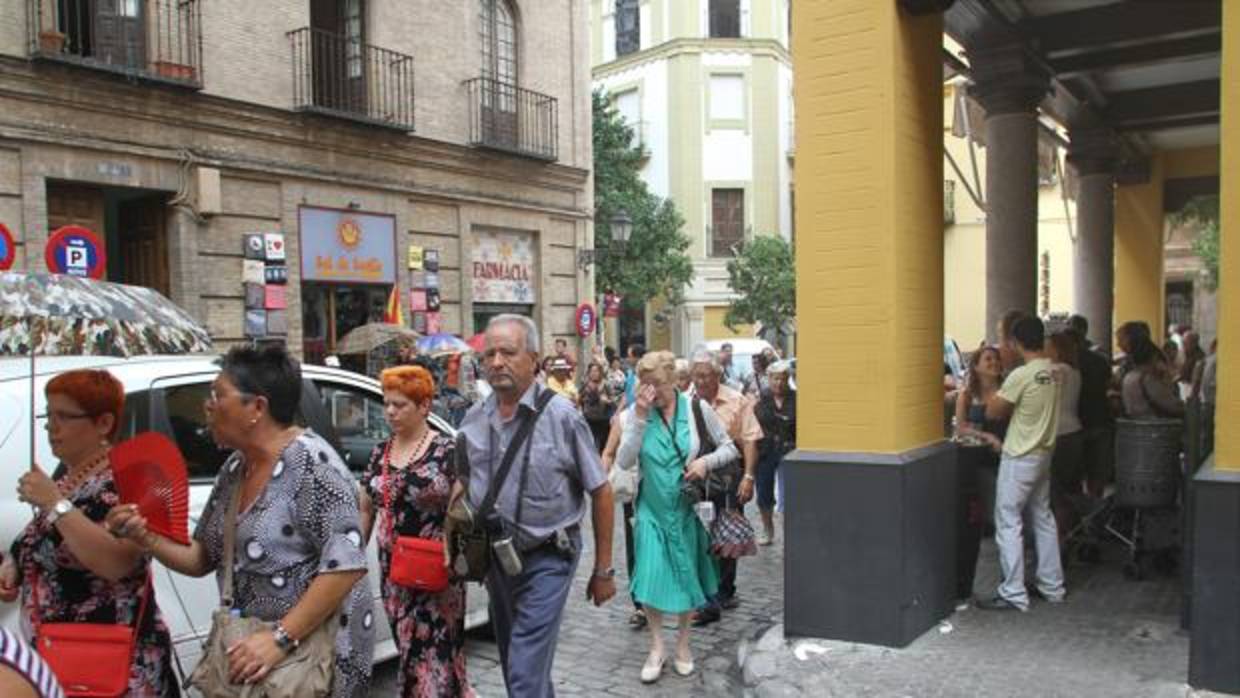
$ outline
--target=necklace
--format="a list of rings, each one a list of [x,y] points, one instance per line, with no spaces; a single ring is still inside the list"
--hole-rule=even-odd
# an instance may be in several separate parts
[[[85,465],[80,467],[71,474],[68,474],[58,482],[58,487],[62,494],[68,496],[76,493],[80,487],[105,465],[109,462],[109,451],[105,450]]]
[[[431,428],[427,424],[422,435],[409,452],[409,456],[406,460],[406,466],[412,466],[419,454],[423,452],[425,447],[431,436],[432,432]],[[389,441],[385,456],[385,460],[389,466],[391,463],[391,456],[396,439],[394,437]]]

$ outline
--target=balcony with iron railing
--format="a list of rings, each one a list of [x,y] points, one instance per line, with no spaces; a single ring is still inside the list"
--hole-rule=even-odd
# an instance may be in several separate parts
[[[294,110],[351,120],[408,132],[414,130],[414,68],[412,56],[363,43],[340,35],[309,27],[287,32],[291,44],[294,87]]]
[[[31,59],[74,64],[124,75],[128,77],[197,89],[202,87],[202,43],[200,6],[198,0],[27,0],[27,32]]]
[[[558,159],[558,104],[556,98],[518,87],[504,81],[487,78],[475,78],[465,82],[469,100],[469,142],[472,146],[492,149],[552,162]]]

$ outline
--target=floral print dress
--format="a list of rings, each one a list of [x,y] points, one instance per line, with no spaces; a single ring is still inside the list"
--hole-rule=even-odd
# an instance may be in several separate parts
[[[444,591],[437,593],[422,592],[392,583],[389,578],[392,548],[396,535],[402,535],[441,540],[449,496],[454,480],[453,466],[455,443],[450,437],[437,433],[421,457],[405,467],[384,466],[390,440],[378,445],[371,455],[364,483],[377,513],[375,524],[381,573],[381,587],[386,612],[401,655],[400,673],[398,678],[399,696],[406,697],[474,696],[467,680],[464,644],[465,590],[463,581],[454,579]]]
[[[89,571],[73,554],[54,525],[49,524],[45,515],[38,515],[22,532],[12,545],[11,551],[17,563],[22,581],[22,611],[27,620],[44,623],[67,622],[134,625],[148,579],[149,559],[122,580],[112,582]],[[178,682],[172,668],[170,635],[156,602],[153,588],[136,639],[127,696],[134,698],[179,696]],[[90,520],[101,524],[110,509],[121,502],[109,467],[105,467],[86,479],[68,498]],[[52,477],[59,483],[67,476],[67,469],[62,464]]]

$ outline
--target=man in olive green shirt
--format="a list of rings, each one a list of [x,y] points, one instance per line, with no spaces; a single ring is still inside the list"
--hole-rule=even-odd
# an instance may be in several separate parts
[[[987,404],[987,418],[1011,417],[1002,452],[995,496],[995,527],[1003,578],[994,598],[978,600],[979,609],[1027,611],[1029,603],[1024,571],[1023,514],[1027,508],[1034,530],[1038,561],[1036,585],[1041,596],[1051,602],[1061,602],[1065,596],[1056,522],[1049,506],[1050,466],[1058,424],[1061,386],[1050,361],[1043,352],[1044,330],[1042,322],[1035,317],[1024,317],[1016,322],[1007,341],[1011,349],[1020,354],[1023,364],[1011,372],[996,395]]]

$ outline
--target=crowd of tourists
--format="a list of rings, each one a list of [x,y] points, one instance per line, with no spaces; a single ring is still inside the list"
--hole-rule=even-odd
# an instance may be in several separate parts
[[[376,619],[366,575],[378,573],[384,611],[399,653],[399,696],[473,696],[464,655],[465,582],[485,582],[506,686],[513,696],[552,696],[551,671],[559,628],[576,567],[585,548],[594,550],[587,597],[599,606],[616,594],[612,563],[613,489],[623,503],[633,628],[649,628],[652,646],[640,679],[656,682],[669,658],[679,675],[695,672],[689,628],[714,622],[738,603],[736,561],[774,540],[777,466],[795,444],[795,394],[789,386],[790,365],[771,354],[755,358],[756,376],[736,376],[729,352],[698,351],[686,359],[631,346],[624,360],[602,353],[578,374],[565,341],[542,362],[537,326],[526,317],[502,314],[489,323],[481,365],[490,394],[468,408],[455,438],[430,426],[437,381],[427,366],[401,364],[380,373],[389,436],[373,450],[359,486],[332,445],[296,420],[302,382],[300,366],[283,346],[236,347],[223,356],[203,409],[214,441],[231,450],[186,543],[168,535],[135,504],[122,503],[110,456],[124,411],[125,389],[107,370],[68,370],[46,384],[48,439],[59,464],[50,474],[35,465],[19,480],[18,497],[36,513],[0,561],[0,603],[19,603],[23,624],[38,634],[69,623],[129,630],[132,641],[116,667],[105,661],[91,671],[116,681],[125,696],[179,696],[173,645],[151,582],[152,562],[189,577],[216,576],[222,600],[204,653],[187,682],[204,695],[233,695],[249,684],[268,695],[365,696],[370,690]],[[59,696],[56,677],[20,637],[0,634],[0,684]],[[742,511],[756,493],[763,526],[756,534]],[[662,640],[663,618],[674,615],[679,632],[671,653]],[[374,535],[379,567],[368,571],[366,549]],[[593,546],[583,546],[582,518],[591,515]]]
[[[1041,320],[1015,310],[1004,315],[996,329],[998,343],[982,346],[972,353],[964,381],[954,395],[954,438],[964,446],[961,456],[977,467],[984,501],[993,512],[993,524],[1003,580],[996,591],[977,600],[979,608],[1027,611],[1030,592],[1054,604],[1066,596],[1060,544],[1081,516],[1077,504],[1084,497],[1097,502],[1114,477],[1115,419],[1182,419],[1189,401],[1200,402],[1204,437],[1201,453],[1210,453],[1216,383],[1216,342],[1208,355],[1201,350],[1196,333],[1177,327],[1164,347],[1156,344],[1146,322],[1127,322],[1115,334],[1120,352],[1113,364],[1104,350],[1088,340],[1088,320],[1078,314],[1050,332]],[[1038,561],[1034,585],[1026,587],[1024,525],[1031,526]]]

